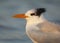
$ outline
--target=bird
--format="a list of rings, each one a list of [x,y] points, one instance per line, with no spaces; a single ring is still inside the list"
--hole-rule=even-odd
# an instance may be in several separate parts
[[[46,8],[35,8],[30,10],[29,10],[25,13],[20,14],[16,14],[12,17],[15,18],[21,18],[26,19],[27,23],[26,24],[26,33],[29,38],[30,38],[33,43],[60,43],[60,25],[55,23],[48,20],[44,17],[44,13],[46,12]]]

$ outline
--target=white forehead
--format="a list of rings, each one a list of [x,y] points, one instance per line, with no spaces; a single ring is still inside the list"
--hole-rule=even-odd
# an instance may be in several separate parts
[[[35,13],[36,11],[36,9],[32,9],[30,10],[25,13],[26,15],[30,15],[31,13]]]

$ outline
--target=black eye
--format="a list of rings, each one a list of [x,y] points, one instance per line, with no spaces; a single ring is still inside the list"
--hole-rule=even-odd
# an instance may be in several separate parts
[[[31,16],[34,16],[35,14],[36,13],[32,13]]]

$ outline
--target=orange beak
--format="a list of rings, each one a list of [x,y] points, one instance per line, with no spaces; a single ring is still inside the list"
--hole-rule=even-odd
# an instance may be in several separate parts
[[[25,16],[25,14],[17,14],[12,17],[14,18],[27,18],[29,16]]]

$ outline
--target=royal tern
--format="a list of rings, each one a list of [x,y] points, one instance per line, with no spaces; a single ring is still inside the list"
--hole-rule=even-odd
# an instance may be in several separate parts
[[[28,11],[24,14],[17,14],[12,17],[17,18],[25,18],[27,21],[26,28],[26,32],[28,36],[32,41],[34,43],[60,43],[60,25],[54,23],[49,21],[48,20],[44,18],[43,13],[47,12],[46,11],[46,9],[44,8],[38,8],[36,9],[32,9]]]

